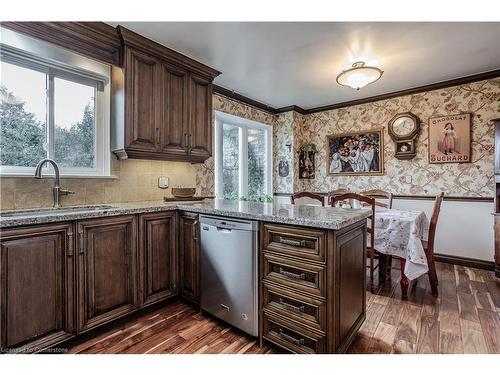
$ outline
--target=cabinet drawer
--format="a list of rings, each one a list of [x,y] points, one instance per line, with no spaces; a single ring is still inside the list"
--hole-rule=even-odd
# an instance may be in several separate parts
[[[294,353],[306,354],[323,353],[325,352],[325,337],[308,330],[299,329],[292,324],[283,320],[276,316],[265,313],[263,315],[263,338]]]
[[[288,226],[268,224],[264,224],[264,249],[273,252],[295,257],[322,262],[325,262],[325,253],[326,235],[325,231],[300,228]]]
[[[325,318],[326,308],[325,303],[314,298],[303,296],[298,294],[272,285],[263,284],[263,304],[264,310],[272,313],[292,319],[298,323],[323,332],[325,331]]]
[[[287,286],[299,291],[321,297],[325,297],[325,278],[324,267],[312,264],[296,261],[281,257],[268,254],[264,254],[263,261],[263,280]]]

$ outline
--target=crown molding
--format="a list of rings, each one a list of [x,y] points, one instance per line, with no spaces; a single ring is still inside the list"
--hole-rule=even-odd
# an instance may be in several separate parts
[[[269,105],[242,95],[232,90],[213,84],[213,92],[220,95],[224,96],[228,98],[248,105],[275,115],[278,113],[277,110]]]
[[[308,110],[304,109],[303,108],[296,105],[290,105],[292,106],[288,106],[275,109],[276,113],[282,113],[290,111],[294,111],[300,114],[304,115],[308,114]]]
[[[423,92],[436,90],[454,86],[500,77],[500,69],[490,71],[439,82],[422,86],[391,92],[365,98],[317,107],[306,110],[307,114],[315,113],[363,104],[384,100],[396,97],[404,96]]]
[[[220,94],[229,98],[252,106],[276,115],[282,113],[290,111],[294,111],[304,115],[342,108],[384,100],[402,96],[415,94],[423,92],[436,90],[484,80],[500,77],[500,69],[490,71],[462,77],[445,81],[442,81],[426,85],[387,93],[382,94],[365,98],[306,109],[293,105],[277,108],[271,106],[247,97],[236,92],[213,84],[215,94],[216,93]]]

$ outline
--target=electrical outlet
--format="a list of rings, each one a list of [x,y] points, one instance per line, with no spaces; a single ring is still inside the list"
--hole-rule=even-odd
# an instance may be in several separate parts
[[[169,185],[169,178],[167,177],[162,176],[158,178],[158,187],[161,189],[167,189]]]
[[[406,177],[405,175],[405,182],[408,184],[412,184],[412,177],[411,175],[407,175]]]

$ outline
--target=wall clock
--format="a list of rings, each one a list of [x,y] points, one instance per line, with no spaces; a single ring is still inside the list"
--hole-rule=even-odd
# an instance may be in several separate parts
[[[398,114],[391,119],[388,126],[388,131],[395,144],[395,157],[399,159],[412,159],[416,154],[416,140],[420,131],[420,121],[417,116],[409,112],[407,112]]]

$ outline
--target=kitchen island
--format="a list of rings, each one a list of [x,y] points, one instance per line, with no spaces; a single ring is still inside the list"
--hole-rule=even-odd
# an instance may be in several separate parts
[[[366,219],[370,214],[369,210],[349,210],[338,208],[215,200],[197,203],[139,202],[53,210],[32,210],[2,213],[0,220],[2,231],[1,243],[0,314],[0,347],[29,352],[59,345],[74,337],[152,305],[170,302],[180,296],[195,303],[199,302],[199,233],[198,214],[257,220],[260,228],[259,267],[259,338],[295,353],[337,353],[345,351],[365,318],[365,275]]]

